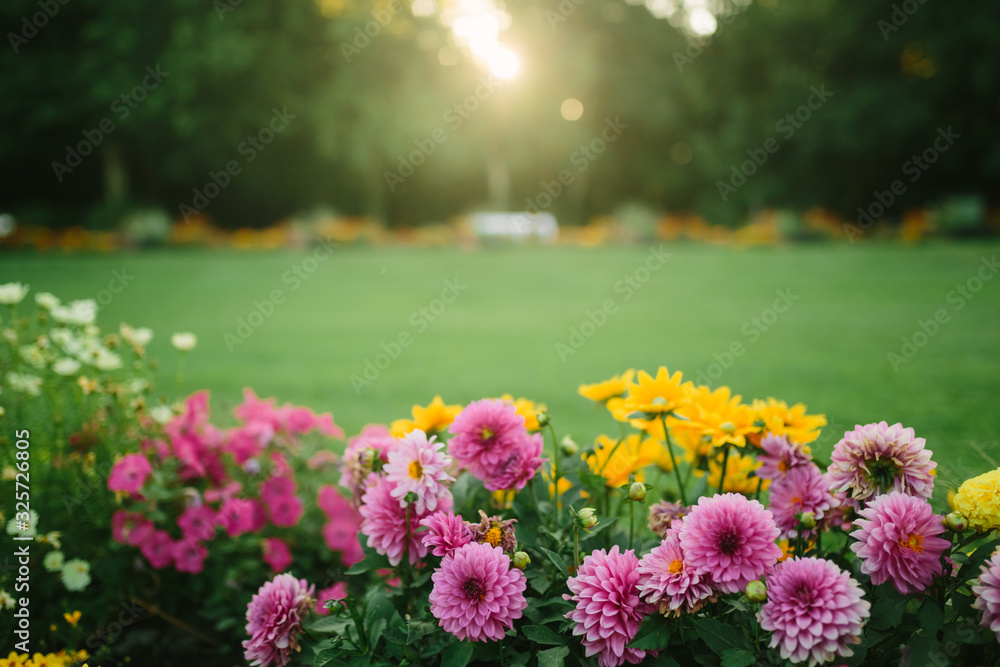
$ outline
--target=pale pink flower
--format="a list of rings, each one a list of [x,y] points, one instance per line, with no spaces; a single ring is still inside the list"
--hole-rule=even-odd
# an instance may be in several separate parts
[[[981,625],[995,633],[998,642],[1000,642],[1000,552],[996,552],[980,569],[981,573],[976,582],[972,587],[972,591],[975,597],[973,608],[982,611]]]
[[[810,463],[789,469],[785,475],[774,480],[769,489],[769,509],[772,513],[776,524],[782,532],[781,538],[794,538],[798,536],[800,522],[797,514],[810,511],[818,522],[824,519],[826,513],[838,504],[830,492],[826,478],[815,464]],[[812,535],[815,530],[805,530],[803,534]]]
[[[388,453],[388,462],[383,467],[383,471],[389,481],[396,485],[391,494],[404,507],[407,503],[405,496],[412,492],[416,497],[412,507],[417,513],[434,512],[437,508],[437,500],[447,489],[448,483],[455,480],[444,471],[452,459],[443,452],[444,443],[436,442],[433,436],[429,440],[423,431],[416,429],[399,440],[395,449]]]
[[[664,540],[641,559],[639,563],[640,577],[638,587],[641,599],[658,607],[660,613],[677,615],[696,612],[708,601],[715,599],[707,576],[695,571],[685,561],[683,550],[677,537],[672,535]]]
[[[760,464],[755,473],[757,477],[770,480],[781,479],[792,469],[811,463],[812,457],[801,446],[791,442],[786,436],[779,436],[768,433],[761,441],[762,453],[758,454],[757,458]]]

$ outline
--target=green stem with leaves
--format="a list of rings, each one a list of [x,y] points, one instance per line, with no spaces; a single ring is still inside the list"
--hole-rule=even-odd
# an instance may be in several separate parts
[[[672,449],[672,446],[664,415],[662,413],[660,417],[664,432],[665,445],[668,452],[675,475],[678,486],[678,490],[681,504],[687,506],[685,487]]]
[[[630,510],[629,543],[629,547],[632,548],[634,544],[634,511],[635,501],[630,500],[629,504]]]
[[[731,446],[727,444],[724,450],[724,452],[721,470],[720,479],[718,487],[718,493],[722,494],[724,489],[727,465]]]
[[[552,471],[554,486],[556,516],[558,517],[560,505],[560,491],[559,487],[560,471],[560,449],[553,426],[552,428],[551,421],[547,425],[552,439],[554,450],[554,461]]]

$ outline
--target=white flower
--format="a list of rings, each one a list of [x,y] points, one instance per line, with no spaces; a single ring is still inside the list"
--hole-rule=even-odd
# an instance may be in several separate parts
[[[17,332],[10,328],[3,328],[2,334],[5,339],[12,344],[17,344]]]
[[[184,352],[189,351],[195,347],[197,343],[197,339],[194,333],[183,332],[181,333],[174,333],[171,337],[171,344],[178,350]]]
[[[39,345],[33,344],[20,347],[20,355],[27,363],[37,369],[41,369],[45,367],[47,361],[42,349]]]
[[[126,386],[126,390],[132,394],[140,394],[148,389],[148,381],[144,378],[133,378]]]
[[[120,332],[123,339],[130,344],[136,347],[145,347],[151,340],[153,336],[153,331],[148,328],[134,328],[123,322],[120,326]]]
[[[75,374],[80,369],[81,365],[79,361],[69,358],[63,358],[56,361],[53,365],[53,369],[56,374],[63,376],[70,376]]]
[[[55,308],[58,308],[61,304],[60,300],[52,294],[47,292],[37,293],[35,297],[36,303],[43,308],[50,311]]]
[[[36,396],[40,395],[42,382],[41,378],[32,375],[9,372],[7,378],[9,383],[14,390],[28,394],[30,396]]]
[[[174,414],[172,408],[168,405],[159,405],[154,407],[150,410],[150,414],[155,421],[160,424],[165,424],[173,418]]]
[[[74,559],[65,563],[61,573],[61,578],[63,583],[67,590],[72,592],[84,590],[91,583],[90,570],[90,565],[86,561],[79,559]]]
[[[8,305],[15,305],[21,302],[27,294],[30,287],[18,282],[0,285],[0,303]]]
[[[46,534],[41,540],[42,542],[50,544],[54,549],[61,549],[61,532],[57,531],[53,531]]]
[[[0,589],[0,608],[5,610],[14,608],[15,604],[15,599],[6,590]]]
[[[47,553],[43,560],[43,565],[47,572],[58,572],[62,570],[64,566],[64,554],[60,551],[54,551]]]
[[[29,513],[29,518],[26,530],[21,530],[19,526],[21,522],[16,516],[9,521],[7,525],[6,530],[9,535],[23,537],[34,537],[37,532],[37,525],[39,518],[37,513],[32,509]]]
[[[104,371],[109,371],[116,370],[122,367],[122,360],[119,354],[110,351],[102,346],[93,347],[89,352],[89,362],[98,369]]]
[[[97,309],[97,302],[91,299],[73,301],[66,306],[59,306],[52,309],[51,313],[54,320],[62,324],[69,324],[81,326],[92,325],[96,321]]]

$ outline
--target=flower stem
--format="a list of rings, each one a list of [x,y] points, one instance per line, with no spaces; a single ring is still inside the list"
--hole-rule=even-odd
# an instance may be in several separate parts
[[[724,487],[726,472],[730,449],[730,445],[727,444],[724,450],[723,460],[721,470],[720,479],[718,487],[718,493],[722,495]]]
[[[504,652],[503,643],[502,639],[498,642],[499,654],[499,658],[500,666],[503,667],[504,665]]]
[[[629,547],[632,548],[634,543],[634,511],[635,501],[629,501],[630,513],[629,541]]]
[[[550,420],[548,427],[553,442],[554,450],[554,460],[552,469],[552,473],[554,482],[555,500],[556,516],[558,517],[560,505],[560,491],[559,487],[560,461],[560,447]]]
[[[575,568],[578,573],[580,564],[579,533],[579,526],[574,521],[574,558]]]
[[[673,452],[668,430],[665,422],[665,418],[661,413],[661,420],[664,430],[665,445],[670,457],[671,463],[676,477],[681,504],[687,506],[685,489],[675,457]]]

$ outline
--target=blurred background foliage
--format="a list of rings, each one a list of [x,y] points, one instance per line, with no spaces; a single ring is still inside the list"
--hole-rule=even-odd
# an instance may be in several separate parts
[[[478,209],[520,210],[563,170],[571,170],[575,180],[549,209],[564,223],[577,224],[635,202],[659,211],[690,211],[717,223],[734,224],[764,208],[820,206],[848,217],[901,177],[904,162],[931,146],[939,127],[950,127],[962,137],[899,200],[898,206],[934,206],[953,197],[976,196],[995,205],[1000,159],[996,130],[1000,113],[1000,5],[977,0],[956,7],[937,2],[888,3],[766,0],[750,3],[702,2],[718,20],[715,31],[693,32],[680,0],[649,0],[648,6],[615,0],[509,1],[505,42],[521,61],[517,75],[484,95],[457,127],[451,110],[489,82],[489,75],[455,46],[453,33],[438,20],[443,7],[427,0],[241,0],[164,0],[153,4],[106,0],[69,0],[29,39],[25,20],[45,8],[36,0],[10,0],[0,8],[9,43],[0,52],[0,208],[31,225],[110,228],[136,207],[159,207],[172,215],[231,160],[240,160],[244,168],[206,210],[223,227],[261,227],[298,212],[327,207],[347,215],[370,215],[392,226],[423,225]],[[771,136],[781,147],[739,190],[723,201],[716,185]],[[390,190],[384,176],[439,127],[447,137],[409,179]],[[607,118],[617,118],[629,128],[582,172],[570,163],[575,150],[600,135]],[[52,166],[108,117],[116,128],[60,182]],[[276,108],[295,117],[252,163],[244,163],[237,148],[267,124]],[[792,137],[784,139],[775,124],[808,100],[813,85],[833,94]],[[148,67],[167,75],[124,119],[115,101],[141,83]],[[559,111],[568,97],[583,102],[583,116],[571,123]],[[366,41],[361,36],[374,14],[392,18]],[[491,178],[510,184],[490,187]]]

